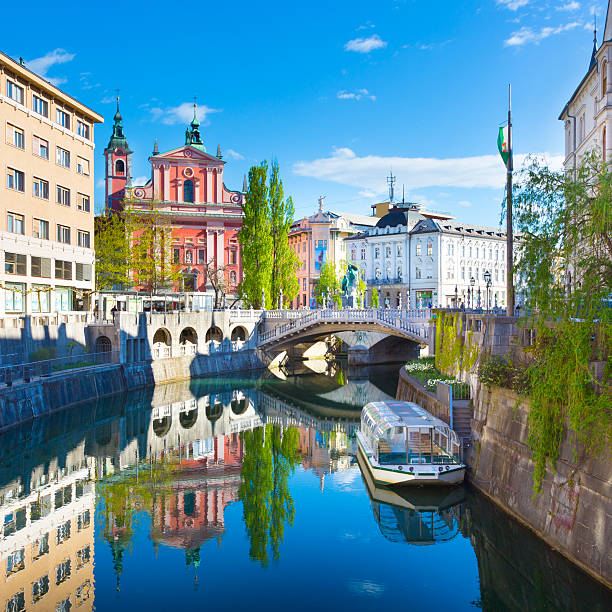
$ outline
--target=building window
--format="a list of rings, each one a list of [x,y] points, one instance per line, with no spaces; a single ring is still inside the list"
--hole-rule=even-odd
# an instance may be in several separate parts
[[[90,562],[91,556],[91,550],[89,544],[83,548],[77,551],[76,555],[77,563],[77,569],[79,569]]]
[[[57,147],[56,152],[56,163],[61,166],[66,168],[70,168],[70,152],[60,147]]]
[[[396,250],[397,257],[402,257],[403,253],[402,247],[401,245],[397,245],[397,252]]]
[[[57,226],[57,241],[66,244],[70,244],[70,228],[59,224]]]
[[[21,192],[25,192],[25,174],[18,170],[11,168],[7,168],[7,188]]]
[[[426,278],[428,279],[432,279],[433,277],[433,271],[431,266],[427,266],[426,269]]]
[[[361,260],[365,260],[366,258],[366,249],[367,248],[363,247],[361,249]]]
[[[56,545],[62,544],[64,542],[70,539],[71,533],[71,521],[69,520],[59,526],[56,531]]]
[[[24,88],[9,80],[7,80],[7,84],[6,89],[7,93],[7,97],[22,105],[24,104]]]
[[[386,258],[390,258],[391,256],[391,247],[389,246],[387,246],[385,250],[385,254]]]
[[[33,110],[38,114],[48,118],[49,114],[49,106],[48,102],[39,96],[33,93]]]
[[[492,248],[489,248],[489,260],[492,260],[493,258],[493,252]]]
[[[125,164],[123,160],[120,159],[115,162],[115,174],[118,175],[123,176],[125,173]]]
[[[351,252],[351,260],[354,261],[356,260],[356,253],[355,249],[352,249]]]
[[[35,581],[32,585],[32,599],[34,603],[40,600],[43,596],[47,594],[49,590],[49,579],[48,574]]]
[[[6,132],[7,143],[12,145],[23,150],[25,147],[25,137],[24,130],[20,128],[9,123],[7,126],[7,134]]]
[[[33,237],[48,240],[49,238],[49,222],[44,220],[33,218],[33,226],[32,233]]]
[[[473,254],[471,245],[469,248],[469,257],[471,258]]]
[[[39,257],[31,256],[31,276],[38,278],[51,278],[51,259]]]
[[[82,530],[90,527],[91,521],[91,515],[88,509],[77,516],[77,527],[78,531],[82,531]]]
[[[90,126],[87,124],[77,119],[77,134],[82,137],[89,140],[90,138]]]
[[[232,265],[236,265],[237,263],[237,253],[236,249],[232,249],[230,252],[230,264]]]
[[[77,205],[78,210],[81,210],[85,212],[90,212],[90,197],[86,195],[82,194],[78,194]]]
[[[378,247],[376,247],[374,253],[375,260],[380,258],[380,248]]]
[[[499,271],[500,270],[496,269],[495,270],[494,276],[495,282],[498,282],[499,278]]]
[[[75,281],[91,281],[92,277],[92,268],[91,264],[85,264],[76,262],[75,265]]]
[[[183,201],[185,202],[194,203],[194,185],[192,180],[185,180],[183,187]]]
[[[306,291],[306,278],[303,278],[302,281],[303,281],[302,284],[302,290],[305,291]]]
[[[72,262],[69,261],[55,260],[55,278],[58,279],[68,280],[72,280]]]
[[[7,252],[5,252],[5,274],[12,275],[26,275],[27,260],[27,256],[25,255]]]
[[[433,245],[432,243],[428,243],[427,246],[427,255],[430,256],[433,254]]]
[[[417,256],[421,256],[422,252],[422,246],[420,242],[416,244],[416,247],[415,252]]]
[[[58,185],[56,191],[56,200],[58,204],[61,204],[66,206],[70,206],[70,190]]]
[[[187,250],[185,253],[185,263],[188,264],[192,264],[193,262],[193,257],[192,252],[191,250]]]
[[[26,610],[24,589],[22,589],[17,593],[16,593],[9,598],[6,603],[6,612],[23,612]]]
[[[50,552],[49,551],[49,533],[45,533],[36,539],[32,544],[32,556],[33,560],[35,560]],[[49,500],[48,496],[42,499],[39,503],[44,504],[45,500]],[[47,510],[47,514],[40,513],[42,516],[46,516],[50,513]]]
[[[40,178],[34,177],[33,182],[33,196],[48,200],[49,198],[49,183],[45,180]]]
[[[24,303],[25,285],[21,283],[7,283],[4,285],[5,303],[5,312],[24,312]],[[6,524],[5,526],[5,535],[6,533]],[[23,274],[25,275],[25,270]]]
[[[203,249],[199,249],[198,252],[198,264],[203,265],[205,262],[205,250]]]
[[[505,272],[502,268],[501,273],[501,281],[504,282],[505,282]]]
[[[461,268],[461,280],[465,280],[465,268],[463,265]]]
[[[88,160],[81,157],[77,157],[77,173],[82,175],[89,176],[90,172],[89,167],[89,162]]]
[[[475,258],[478,259],[479,257],[479,247],[476,247],[475,250]]]
[[[70,115],[64,111],[56,108],[56,123],[65,128],[70,130]]]
[[[90,248],[90,233],[86,231],[78,230],[77,236],[78,240],[78,246],[81,247],[86,248]]]
[[[417,266],[415,270],[415,278],[417,279],[421,279],[422,277],[422,271],[421,267]]]
[[[7,213],[7,232],[9,232],[23,235],[25,233],[24,228],[24,216],[19,214],[13,213]]]
[[[173,263],[176,264],[180,264],[180,249],[178,248],[174,248],[173,251]]]
[[[22,548],[15,551],[7,557],[6,568],[6,572],[7,576],[15,573],[25,568],[25,550],[26,549]]]
[[[34,135],[33,138],[32,150],[33,154],[40,157],[44,159],[49,159],[49,145],[48,141],[38,136]]]
[[[465,247],[463,244],[461,248],[461,253],[462,257],[465,257]]]

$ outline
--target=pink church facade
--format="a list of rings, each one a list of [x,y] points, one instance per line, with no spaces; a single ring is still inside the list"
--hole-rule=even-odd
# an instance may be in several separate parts
[[[106,161],[106,210],[121,212],[123,198],[129,197],[137,208],[139,204],[149,206],[153,200],[157,203],[158,210],[170,218],[172,230],[172,255],[174,263],[178,264],[182,274],[181,284],[174,290],[204,293],[211,293],[212,289],[206,277],[207,265],[224,272],[227,298],[234,297],[243,274],[238,239],[238,233],[242,225],[244,192],[227,189],[223,177],[225,163],[218,148],[216,156],[208,153],[202,142],[194,106],[194,118],[185,133],[185,144],[164,153],[158,152],[157,141],[152,155],[148,158],[151,165],[151,178],[143,185],[133,185],[131,179],[132,169],[131,152],[124,134],[118,107],[114,120],[113,134],[104,152]]]

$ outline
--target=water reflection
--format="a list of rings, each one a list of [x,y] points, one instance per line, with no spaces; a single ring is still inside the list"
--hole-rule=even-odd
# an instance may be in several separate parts
[[[287,369],[284,380],[274,377],[203,380],[167,385],[68,410],[0,435],[0,610],[94,608],[94,550],[96,546],[95,583],[96,607],[131,608],[137,592],[139,605],[156,609],[178,598],[196,605],[180,584],[180,572],[162,588],[148,574],[171,571],[168,555],[180,555],[182,571],[196,581],[201,564],[207,564],[207,576],[226,582],[239,565],[246,587],[234,597],[247,605],[253,592],[282,573],[289,584],[298,578],[300,558],[321,583],[338,577],[326,592],[346,586],[341,602],[359,610],[364,597],[378,597],[392,605],[411,595],[398,569],[412,563],[429,566],[418,550],[449,546],[447,562],[470,569],[453,608],[469,607],[473,601],[485,609],[575,609],[585,600],[593,610],[604,609],[608,593],[481,498],[462,489],[392,491],[361,483],[353,434],[358,424],[360,403],[385,396],[393,383],[393,374],[379,369],[354,372],[332,363],[322,376]],[[389,560],[389,584],[371,568],[372,555]],[[324,565],[332,550],[338,558],[348,554],[351,563]],[[267,568],[268,575],[257,574],[255,568]],[[400,546],[398,542],[430,546]],[[364,576],[355,578],[356,567]]]

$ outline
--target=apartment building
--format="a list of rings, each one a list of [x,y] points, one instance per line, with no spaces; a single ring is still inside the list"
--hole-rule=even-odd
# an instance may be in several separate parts
[[[0,166],[4,176],[0,186],[0,314],[82,310],[89,308],[89,297],[94,288],[94,170],[94,125],[103,121],[102,117],[28,69],[26,65],[15,61],[0,52]]]

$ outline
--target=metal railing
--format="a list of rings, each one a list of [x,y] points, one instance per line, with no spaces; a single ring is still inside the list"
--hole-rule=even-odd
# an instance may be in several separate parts
[[[0,366],[0,383],[10,387],[14,382],[29,382],[34,379],[56,375],[71,370],[88,368],[102,365],[115,364],[119,363],[119,351],[107,351],[98,353],[85,353],[58,358],[4,366]]]

